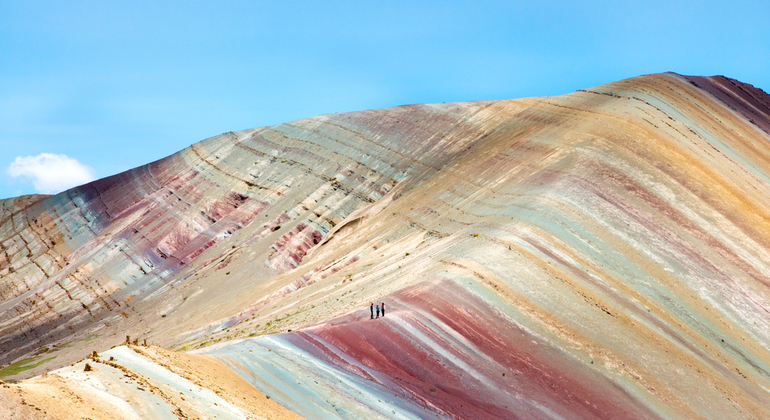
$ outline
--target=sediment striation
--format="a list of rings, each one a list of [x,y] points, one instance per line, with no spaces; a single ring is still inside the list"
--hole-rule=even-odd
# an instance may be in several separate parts
[[[668,73],[642,76],[555,97],[411,106],[321,116],[213,137],[162,160],[52,196],[28,196],[0,201],[0,363],[21,367],[7,378],[16,379],[68,365],[91,352],[139,339],[212,358],[277,403],[306,418],[634,418],[770,418],[770,96],[755,87],[724,77],[691,77]],[[385,302],[386,316],[370,320],[369,305]],[[125,358],[132,353],[121,347],[109,351]],[[139,413],[140,398],[127,398]]]

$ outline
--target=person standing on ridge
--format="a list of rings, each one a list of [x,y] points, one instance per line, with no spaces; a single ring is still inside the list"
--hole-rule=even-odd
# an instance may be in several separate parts
[[[371,315],[371,319],[374,319],[374,307],[373,303],[371,303],[370,308]]]
[[[384,301],[381,305],[381,311],[383,318],[385,315],[385,306]]]
[[[375,317],[379,318],[380,314],[380,307],[378,304],[376,307],[376,314],[377,316]]]

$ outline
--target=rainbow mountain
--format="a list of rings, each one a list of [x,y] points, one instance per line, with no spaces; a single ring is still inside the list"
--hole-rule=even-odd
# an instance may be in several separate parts
[[[131,418],[586,419],[770,419],[770,96],[758,88],[726,77],[694,77],[667,73],[641,76],[556,97],[408,106],[321,116],[214,136],[158,161],[51,196],[25,196],[0,201],[0,364],[5,382],[0,390],[0,418],[25,418]],[[371,320],[370,305],[385,304],[386,314]]]

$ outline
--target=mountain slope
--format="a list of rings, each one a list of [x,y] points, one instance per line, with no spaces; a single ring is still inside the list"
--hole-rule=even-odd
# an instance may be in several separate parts
[[[271,127],[228,133],[200,142],[166,159],[50,197],[3,202],[0,230],[4,252],[0,266],[0,364],[38,354],[31,362],[54,358],[22,375],[66,365],[90,352],[122,343],[128,335],[166,346],[210,354],[283,405],[305,417],[612,418],[765,418],[770,406],[770,204],[770,97],[760,90],[725,77],[686,77],[670,73],[638,77],[557,97],[435,105],[419,105],[316,117]],[[369,321],[368,304],[385,301],[386,318]]]

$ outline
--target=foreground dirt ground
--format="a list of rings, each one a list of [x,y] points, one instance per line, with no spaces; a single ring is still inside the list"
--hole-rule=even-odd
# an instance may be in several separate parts
[[[168,419],[190,419],[231,418],[284,420],[301,418],[259,391],[214,359],[204,355],[183,354],[157,347],[121,346],[63,369],[14,384],[4,383],[0,389],[0,419],[84,419],[99,420],[149,418]],[[91,367],[92,371],[85,371],[86,363]]]

